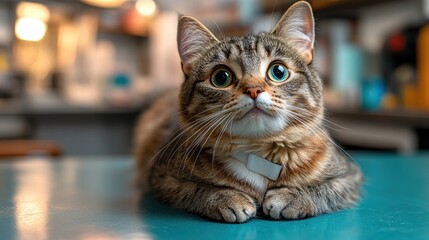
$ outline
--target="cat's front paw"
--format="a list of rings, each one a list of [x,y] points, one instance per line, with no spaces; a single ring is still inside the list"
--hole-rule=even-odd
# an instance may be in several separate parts
[[[263,210],[264,214],[274,219],[300,219],[316,215],[316,207],[312,199],[307,193],[302,191],[295,188],[280,188],[269,190],[266,194],[263,204]]]
[[[206,209],[206,216],[215,220],[227,222],[232,223],[240,223],[245,222],[252,218],[256,215],[256,205],[254,199],[244,193],[238,191],[232,190],[220,190],[212,195],[208,200],[208,203]]]

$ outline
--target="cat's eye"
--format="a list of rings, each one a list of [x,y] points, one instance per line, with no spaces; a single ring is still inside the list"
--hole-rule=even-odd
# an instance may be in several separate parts
[[[234,77],[232,72],[226,68],[219,68],[212,73],[211,78],[211,82],[215,87],[222,88],[228,87],[233,81]]]
[[[275,64],[270,65],[269,70],[268,68],[267,76],[271,81],[279,83],[286,81],[289,78],[290,74],[289,70],[283,64],[277,63],[273,63]]]

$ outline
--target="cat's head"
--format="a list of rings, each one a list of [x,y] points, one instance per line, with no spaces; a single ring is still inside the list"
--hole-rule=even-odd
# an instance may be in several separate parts
[[[248,138],[268,137],[278,135],[290,128],[299,126],[309,130],[310,124],[321,120],[323,114],[322,91],[322,82],[312,67],[315,34],[312,10],[309,4],[303,1],[295,4],[285,13],[270,33],[263,33],[241,37],[226,38],[219,40],[210,31],[194,18],[186,16],[179,17],[178,32],[178,47],[185,79],[182,85],[180,100],[182,121],[197,129],[207,128],[206,132],[217,130],[233,136]]]

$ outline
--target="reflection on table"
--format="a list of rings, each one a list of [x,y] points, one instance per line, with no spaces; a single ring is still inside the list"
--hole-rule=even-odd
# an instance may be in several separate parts
[[[213,222],[185,212],[167,207],[152,198],[150,193],[142,198],[132,183],[133,171],[133,163],[131,157],[91,157],[52,159],[37,157],[0,162],[0,230],[2,239],[217,239],[391,239],[427,239],[429,235],[429,188],[425,185],[429,180],[429,176],[426,172],[429,167],[429,153],[422,153],[405,157],[393,154],[356,152],[352,155],[364,171],[366,178],[364,196],[359,206],[351,209],[298,221],[275,221],[259,218],[244,224],[228,224]]]

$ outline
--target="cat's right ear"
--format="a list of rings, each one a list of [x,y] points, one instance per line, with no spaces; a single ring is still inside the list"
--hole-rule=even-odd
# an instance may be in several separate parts
[[[303,58],[306,63],[309,64],[313,61],[314,55],[314,42],[315,36],[314,19],[312,11],[310,4],[304,1],[299,1],[291,6],[278,22],[272,31],[272,34],[276,35],[282,38],[293,47],[298,50],[298,51]]]
[[[183,72],[188,76],[192,69],[193,63],[197,56],[208,46],[218,41],[217,39],[204,25],[194,18],[189,16],[181,16],[178,21],[177,41],[178,45],[178,49],[181,60]]]

